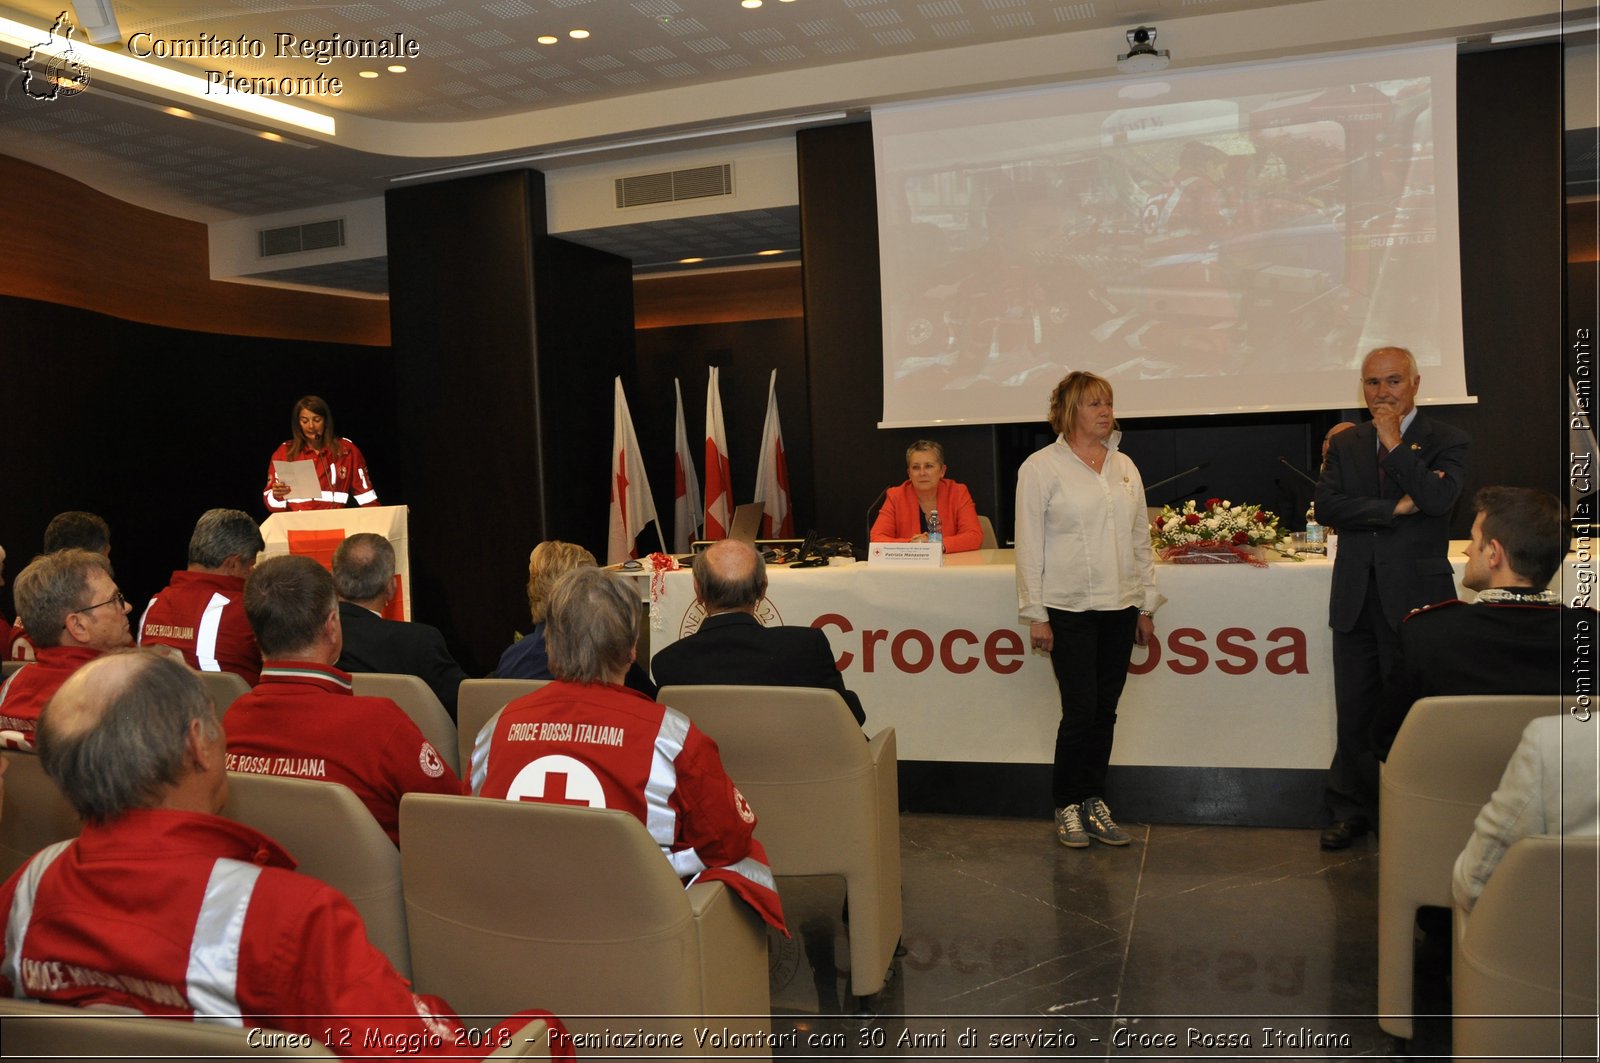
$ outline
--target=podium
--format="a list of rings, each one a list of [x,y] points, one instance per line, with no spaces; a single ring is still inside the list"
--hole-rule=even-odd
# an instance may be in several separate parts
[[[295,511],[271,514],[261,526],[264,542],[263,558],[283,554],[296,554],[310,557],[331,571],[333,555],[340,543],[351,534],[376,533],[388,539],[394,547],[399,590],[384,613],[385,618],[409,621],[411,617],[408,516],[407,506],[372,506],[355,508]]]

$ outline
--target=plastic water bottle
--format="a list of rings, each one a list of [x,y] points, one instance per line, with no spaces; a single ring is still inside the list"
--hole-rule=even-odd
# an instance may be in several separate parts
[[[1316,521],[1314,502],[1308,508],[1306,516],[1305,535],[1305,544],[1314,552],[1323,552],[1326,548],[1325,528]]]
[[[937,509],[933,509],[929,512],[927,520],[927,534],[929,543],[942,543],[942,524]]]

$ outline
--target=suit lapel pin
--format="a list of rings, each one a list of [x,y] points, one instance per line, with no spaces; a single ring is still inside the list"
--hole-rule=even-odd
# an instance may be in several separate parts
[[[1420,444],[1416,443],[1409,444],[1412,451],[1420,451],[1421,449]]]

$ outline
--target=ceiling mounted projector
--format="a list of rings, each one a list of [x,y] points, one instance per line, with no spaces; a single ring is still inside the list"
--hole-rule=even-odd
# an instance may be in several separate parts
[[[1117,57],[1116,62],[1119,72],[1130,75],[1140,75],[1153,73],[1166,69],[1170,63],[1170,53],[1165,50],[1156,50],[1153,45],[1158,32],[1154,26],[1141,26],[1126,32],[1129,49],[1127,53]]]

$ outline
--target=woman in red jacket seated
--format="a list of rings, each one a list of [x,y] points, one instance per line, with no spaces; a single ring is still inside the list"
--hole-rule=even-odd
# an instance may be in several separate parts
[[[870,538],[875,542],[923,542],[928,540],[927,527],[928,515],[935,510],[939,514],[945,553],[975,550],[981,545],[982,533],[972,496],[963,484],[943,478],[946,471],[941,444],[919,439],[907,449],[907,481],[887,490],[885,502],[873,525]]]

